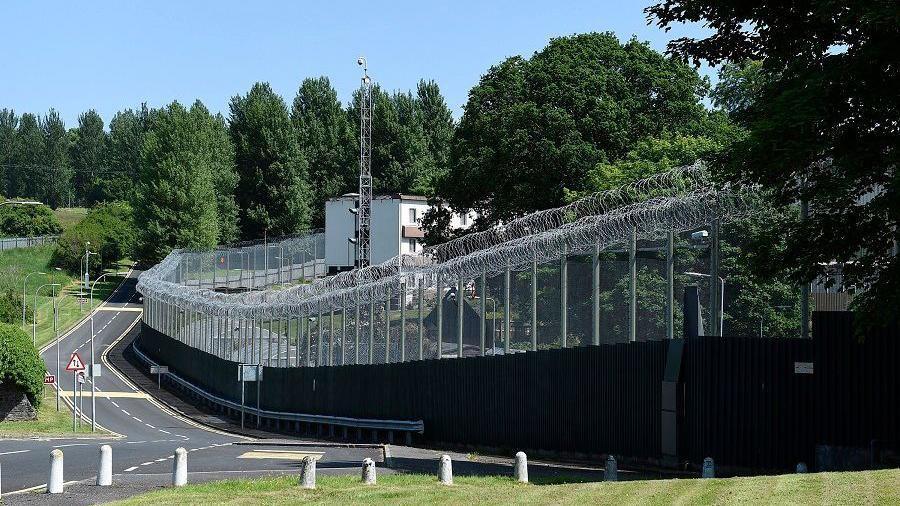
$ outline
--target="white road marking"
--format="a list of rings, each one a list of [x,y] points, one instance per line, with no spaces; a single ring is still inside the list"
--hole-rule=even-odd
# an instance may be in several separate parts
[[[115,401],[111,401],[111,402],[115,407],[120,408],[120,406]],[[108,395],[107,398],[108,399],[109,399]]]
[[[123,409],[121,411],[128,416],[131,416],[131,414],[127,411]]]
[[[133,419],[140,423],[145,423],[142,420],[134,416],[132,416]]]
[[[62,448],[66,447],[83,446],[89,446],[89,444],[87,443],[72,443],[74,444],[70,444],[58,445],[52,447],[55,448]]]
[[[152,462],[146,462],[139,465],[141,466],[146,466],[151,465],[155,462],[150,461]]]
[[[17,454],[22,453],[30,452],[32,450],[28,449],[25,449],[27,450],[23,450],[4,452],[0,453],[0,456],[5,455]]]
[[[158,429],[160,432],[168,434],[171,434],[171,432],[161,429]]]
[[[146,426],[152,429],[156,429],[156,427],[148,423],[145,423]]]
[[[125,469],[125,472],[129,472],[133,471],[137,469],[137,466],[135,466]]]

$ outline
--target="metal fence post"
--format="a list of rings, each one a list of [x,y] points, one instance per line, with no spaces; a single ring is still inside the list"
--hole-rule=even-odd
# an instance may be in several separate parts
[[[595,244],[592,260],[592,345],[599,345],[600,337],[600,262],[599,258],[600,252],[600,247],[599,242]]]
[[[504,313],[503,322],[504,344],[504,353],[509,355],[510,347],[510,305],[511,283],[511,272],[508,264],[506,265],[504,276]]]
[[[405,323],[406,323],[406,286],[405,280],[402,280],[400,287],[401,287],[400,298],[400,319],[401,323],[400,326],[400,363],[405,362],[406,331]]]
[[[464,284],[465,284],[464,280],[461,276],[458,281],[457,294],[457,336],[458,358],[463,358],[463,329],[464,307]]]
[[[487,297],[486,288],[486,274],[482,271],[480,278],[480,322],[479,337],[480,335],[479,352],[480,356],[485,356],[486,319],[486,301]]]
[[[709,308],[710,322],[710,335],[715,336],[721,335],[720,320],[720,308],[721,302],[719,296],[719,220],[714,220],[711,227],[710,242],[710,304]]]
[[[674,231],[670,229],[667,234],[666,261],[667,293],[667,311],[666,320],[667,330],[666,335],[667,339],[674,339],[674,246],[675,237]]]
[[[387,292],[387,297],[385,303],[384,309],[385,327],[385,363],[390,363],[390,316],[392,292],[388,287]]]
[[[358,297],[356,297],[354,308],[354,365],[358,365],[360,362],[359,352],[360,332],[361,328],[360,319],[360,309]]]
[[[332,366],[334,365],[334,310],[332,306],[329,315],[329,327],[328,346],[328,350],[327,365]]]
[[[322,312],[321,303],[319,303],[316,322],[317,324],[317,336],[318,340],[317,344],[318,352],[318,356],[316,366],[322,366],[324,363],[324,334],[322,322]]]
[[[418,360],[423,360],[424,319],[424,278],[420,278],[418,282],[417,296],[418,298]]]
[[[628,247],[629,263],[629,341],[632,342],[636,341],[637,296],[636,295],[637,276],[636,263],[636,247],[637,237],[636,228],[633,227],[631,230]]]
[[[368,358],[368,364],[374,364],[374,345],[375,323],[375,314],[374,297],[370,297],[371,299],[369,305],[369,335]]]
[[[342,294],[341,299],[341,334],[340,357],[340,365],[345,365],[346,357],[345,351],[347,339],[346,332],[347,315],[346,296]]]
[[[538,272],[536,259],[532,261],[531,278],[531,350],[536,352],[537,348],[538,326],[537,303],[537,278]]]
[[[567,286],[567,281],[568,261],[567,263],[568,248],[564,243],[560,260],[560,318],[561,348],[567,348],[567,311],[568,305]]]
[[[441,360],[443,353],[442,354],[443,345],[443,313],[442,309],[443,305],[442,288],[442,279],[440,273],[437,276],[437,290],[436,299],[437,305],[436,309],[437,313],[437,358]]]

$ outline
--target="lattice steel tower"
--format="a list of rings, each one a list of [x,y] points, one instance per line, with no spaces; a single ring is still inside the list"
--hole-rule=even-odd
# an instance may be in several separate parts
[[[357,64],[363,67],[364,73],[362,79],[360,97],[360,166],[359,189],[358,226],[357,251],[357,267],[364,267],[370,265],[370,237],[372,190],[371,161],[372,123],[372,85],[371,80],[367,73],[367,62],[365,57],[358,57]]]

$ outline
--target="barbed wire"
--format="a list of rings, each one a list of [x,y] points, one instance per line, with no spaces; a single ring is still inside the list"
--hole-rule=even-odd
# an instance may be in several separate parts
[[[241,293],[229,293],[187,285],[184,266],[213,266],[218,254],[231,248],[208,251],[175,250],[160,263],[143,273],[139,278],[138,289],[146,298],[157,299],[184,309],[211,315],[251,319],[287,318],[349,308],[387,300],[394,294],[413,288],[434,289],[440,282],[446,287],[455,281],[476,279],[482,275],[493,276],[505,271],[529,268],[535,263],[555,262],[563,255],[577,255],[622,244],[633,236],[642,240],[663,238],[669,231],[683,232],[707,225],[716,220],[727,221],[745,216],[756,209],[757,192],[753,189],[714,185],[702,165],[696,164],[663,173],[616,189],[591,195],[565,206],[528,215],[490,230],[465,236],[428,249],[424,255],[400,255],[380,264],[317,279],[310,283]],[[285,239],[267,245],[285,249],[285,255],[316,250],[324,253],[324,234],[319,233]]]

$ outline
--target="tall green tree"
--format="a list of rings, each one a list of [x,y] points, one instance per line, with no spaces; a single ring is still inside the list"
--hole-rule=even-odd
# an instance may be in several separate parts
[[[37,190],[38,176],[38,171],[44,160],[44,137],[36,115],[24,112],[20,118],[16,133],[17,142],[14,147],[13,165],[7,173],[7,197],[27,197],[36,198],[40,196]]]
[[[256,83],[246,95],[233,97],[230,104],[229,130],[235,147],[235,157],[238,173],[237,198],[240,210],[241,235],[246,239],[261,238],[265,234],[272,236],[296,233],[306,230],[310,223],[310,189],[307,179],[307,164],[299,147],[285,103],[271,88],[268,83]]]
[[[564,204],[569,192],[579,193],[587,189],[589,172],[599,164],[620,160],[640,141],[666,135],[696,135],[702,130],[708,114],[700,100],[708,93],[708,82],[693,69],[673,58],[668,58],[635,39],[622,43],[612,33],[589,33],[551,40],[548,46],[528,59],[512,57],[491,68],[471,91],[453,143],[449,173],[438,191],[455,209],[475,209],[482,214],[481,224],[487,224],[512,218],[520,214]]]
[[[327,199],[356,190],[358,186],[358,140],[354,138],[348,117],[338,99],[337,94],[327,77],[304,79],[293,102],[291,113],[291,120],[297,133],[298,144],[308,164],[309,182],[312,199],[310,203],[311,211],[311,224],[315,227],[324,227],[324,204]]]
[[[740,102],[741,122],[747,126],[748,136],[733,146],[717,165],[718,172],[733,182],[757,184],[770,190],[779,204],[808,203],[809,217],[783,228],[769,228],[769,233],[788,238],[786,249],[771,252],[757,267],[763,273],[774,274],[785,267],[796,282],[808,282],[835,262],[843,263],[843,284],[863,292],[853,301],[875,319],[894,316],[883,308],[900,307],[900,173],[897,169],[900,143],[900,71],[900,31],[896,3],[867,0],[847,4],[843,2],[703,0],[665,0],[648,8],[648,17],[667,29],[682,22],[701,23],[713,29],[705,38],[679,38],[669,43],[670,52],[689,61],[743,65],[749,60],[760,61],[761,79],[734,82],[752,91],[748,100]],[[763,248],[775,240],[770,237],[758,241]]]
[[[432,195],[439,170],[430,150],[421,105],[417,97],[408,92],[396,92],[389,94],[376,84],[373,88],[372,157],[373,190],[380,193],[412,193]],[[359,139],[360,93],[356,91],[347,113],[352,125],[354,138]]]
[[[69,204],[73,196],[72,187],[72,178],[73,174],[69,150],[69,137],[65,125],[57,111],[51,109],[41,122],[44,139],[44,150],[41,167],[35,171],[36,180],[36,197],[51,207],[55,208]]]
[[[427,143],[428,150],[437,169],[435,179],[442,177],[449,168],[450,149],[455,126],[451,112],[447,105],[438,85],[434,80],[420,80],[417,87],[417,99]]]
[[[118,200],[133,201],[135,197],[134,192],[136,179],[141,165],[141,150],[149,119],[149,110],[145,104],[137,111],[126,109],[115,114],[110,122],[107,161],[108,171],[100,175],[93,186],[89,198],[89,202],[112,201]]]
[[[107,148],[108,138],[104,128],[104,123],[101,117],[93,108],[79,115],[78,125],[71,133],[71,153],[72,167],[74,174],[74,184],[75,202],[80,204],[91,203],[89,196],[98,176],[107,165]]]
[[[198,100],[188,111],[177,101],[155,112],[146,134],[141,152],[141,170],[135,217],[138,233],[137,257],[148,262],[157,262],[173,248],[210,248],[216,245],[222,236],[222,202],[232,198],[234,188],[223,185],[221,174],[234,171],[233,147],[225,133],[223,119],[219,116],[212,116]]]
[[[4,108],[0,110],[0,192],[4,195],[8,195],[9,186],[7,180],[7,170],[11,173],[14,169],[10,166],[15,162],[17,145],[16,129],[18,125],[18,118],[14,111],[9,109]]]

